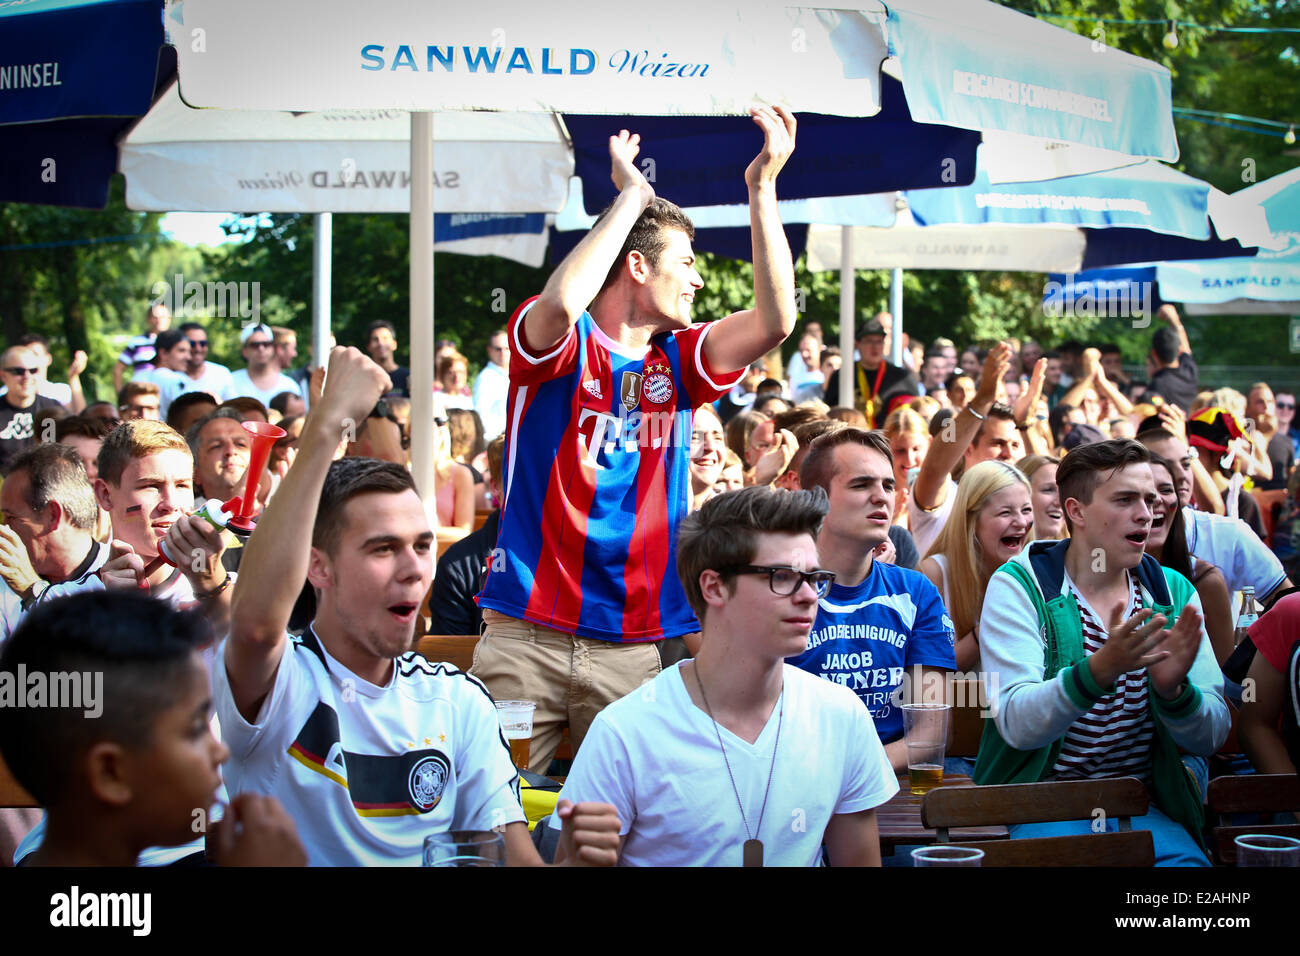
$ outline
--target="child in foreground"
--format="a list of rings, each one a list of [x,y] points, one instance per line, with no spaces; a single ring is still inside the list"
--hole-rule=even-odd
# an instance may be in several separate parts
[[[55,600],[30,611],[0,655],[0,703],[6,712],[0,723],[0,749],[15,778],[47,809],[47,830],[43,843],[23,863],[50,866],[132,866],[146,847],[185,844],[205,828],[221,780],[219,768],[230,752],[212,733],[210,681],[198,649],[208,630],[198,614],[173,610],[167,603],[132,594],[90,592]],[[306,857],[292,821],[275,800],[249,793],[234,800],[220,823],[211,824],[209,857],[219,865],[305,865]]]

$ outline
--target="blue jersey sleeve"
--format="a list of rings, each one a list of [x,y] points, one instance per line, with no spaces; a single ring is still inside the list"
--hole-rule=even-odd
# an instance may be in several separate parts
[[[917,615],[906,649],[906,666],[925,665],[955,670],[955,637],[953,623],[937,589],[931,581],[923,575],[915,573],[915,596],[917,607]]]

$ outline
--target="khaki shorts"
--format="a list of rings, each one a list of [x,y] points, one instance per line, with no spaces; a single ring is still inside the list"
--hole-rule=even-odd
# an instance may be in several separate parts
[[[571,744],[576,753],[593,720],[604,707],[658,676],[661,669],[659,642],[620,644],[580,637],[515,619],[486,608],[483,612],[485,629],[476,647],[470,673],[485,684],[495,699],[527,699],[537,703],[528,769],[545,774],[562,739],[565,726],[569,728]]]

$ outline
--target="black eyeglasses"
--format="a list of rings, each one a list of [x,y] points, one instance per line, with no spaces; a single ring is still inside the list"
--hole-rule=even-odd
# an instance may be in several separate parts
[[[779,596],[793,596],[804,582],[808,583],[814,590],[818,598],[825,597],[836,577],[835,572],[825,571],[804,572],[790,567],[739,565],[719,569],[719,573],[725,577],[740,574],[768,574],[770,589]]]
[[[275,344],[270,341],[254,341],[250,340],[245,344],[249,347],[260,348],[272,348]]]
[[[1275,407],[1282,409],[1295,409],[1296,407],[1295,403],[1289,402],[1282,402],[1278,401],[1280,402],[1275,402]]]
[[[25,375],[35,376],[39,374],[39,368],[9,367],[5,367],[4,370],[7,373],[16,377],[21,377]]]

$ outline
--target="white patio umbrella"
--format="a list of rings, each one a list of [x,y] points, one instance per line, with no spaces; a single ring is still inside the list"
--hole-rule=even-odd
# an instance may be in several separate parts
[[[316,217],[312,343],[316,356],[324,356],[329,333],[332,213],[404,213],[410,209],[410,124],[406,112],[393,110],[333,110],[317,113],[200,109],[185,105],[175,83],[121,142],[118,165],[126,180],[126,206],[147,211],[217,211],[255,209],[260,212],[306,213]],[[440,167],[434,182],[443,212],[479,218],[484,214],[552,212],[560,208],[573,167],[572,155],[552,119],[545,114],[467,112],[448,115],[440,132]],[[506,232],[436,243],[438,250],[474,255],[499,255],[535,267],[545,261],[546,231]],[[502,228],[517,229],[517,221],[502,216]]]

